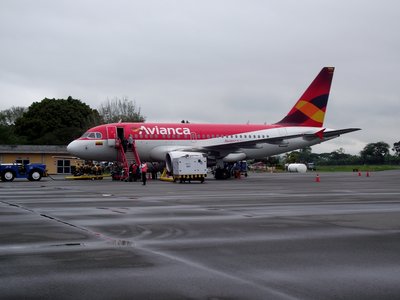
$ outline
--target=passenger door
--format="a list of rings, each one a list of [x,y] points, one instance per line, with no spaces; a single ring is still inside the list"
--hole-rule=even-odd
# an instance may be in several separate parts
[[[117,129],[116,131],[116,126],[107,126],[106,128],[107,132],[107,136],[108,146],[113,147],[115,147],[116,140],[117,134],[116,136]]]

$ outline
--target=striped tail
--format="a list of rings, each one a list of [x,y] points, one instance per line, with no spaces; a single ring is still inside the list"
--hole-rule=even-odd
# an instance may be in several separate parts
[[[276,123],[277,124],[287,126],[299,126],[322,127],[323,125],[329,94],[334,71],[334,67],[324,67],[290,111],[282,120]]]

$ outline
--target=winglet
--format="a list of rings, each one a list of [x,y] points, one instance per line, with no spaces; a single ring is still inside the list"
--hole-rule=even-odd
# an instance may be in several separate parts
[[[290,126],[301,126],[322,127],[323,125],[329,94],[334,71],[334,67],[324,67],[306,90],[286,116],[276,124]]]

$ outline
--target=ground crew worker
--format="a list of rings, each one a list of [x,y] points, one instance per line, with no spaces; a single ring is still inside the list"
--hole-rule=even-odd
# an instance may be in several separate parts
[[[135,164],[137,163],[133,163],[131,166],[131,175],[134,182],[136,182],[138,178],[138,173],[139,175],[138,169],[139,169],[137,165]]]
[[[134,142],[132,134],[129,134],[128,141],[128,149],[131,149],[133,152],[133,142]]]
[[[147,177],[147,173],[148,167],[146,162],[143,162],[140,167],[142,176],[142,184],[145,185],[146,185]]]
[[[151,166],[152,166],[151,171],[152,178],[153,180],[157,179],[158,168],[155,163],[152,163]]]
[[[134,177],[136,174],[135,164],[133,163],[129,165],[129,176],[128,178],[129,182],[132,182]]]
[[[128,146],[128,140],[125,138],[123,138],[122,142],[122,146],[125,153],[127,152]]]
[[[140,168],[140,165],[136,165],[135,163],[136,167],[136,177],[134,177],[134,181],[137,182],[135,181],[140,180],[140,175],[141,177],[140,172],[141,172]]]

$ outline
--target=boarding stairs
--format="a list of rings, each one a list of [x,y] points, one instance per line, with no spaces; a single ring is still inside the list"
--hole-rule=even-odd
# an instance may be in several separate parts
[[[133,141],[132,147],[130,150],[129,147],[125,153],[122,143],[116,143],[116,149],[118,150],[117,155],[117,162],[121,163],[122,167],[122,171],[121,178],[119,179],[123,180],[127,179],[129,175],[129,165],[134,162],[138,165],[142,164],[141,163],[139,155],[136,148],[135,141]]]

